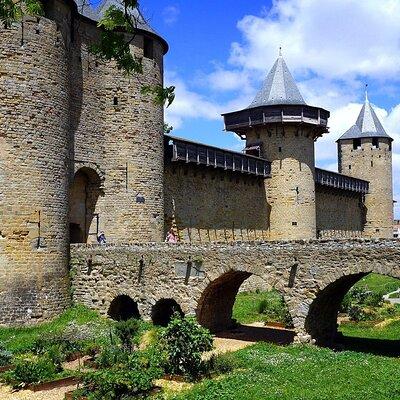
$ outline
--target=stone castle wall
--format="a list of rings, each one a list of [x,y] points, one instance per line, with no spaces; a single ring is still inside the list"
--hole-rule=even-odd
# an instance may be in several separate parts
[[[362,198],[359,194],[335,189],[327,188],[317,185],[316,188],[316,210],[317,232],[324,231],[340,231],[351,236],[351,232],[357,232],[359,235],[363,231],[365,222],[365,206]]]
[[[170,229],[174,216],[176,225],[180,232],[181,238],[187,240],[188,230],[192,233],[191,241],[199,241],[198,230],[203,237],[203,241],[209,241],[208,234],[212,240],[233,240],[234,234],[236,240],[252,240],[255,233],[260,237],[263,233],[267,237],[269,226],[269,208],[266,201],[265,188],[263,178],[203,167],[174,163],[167,163],[165,169],[165,212],[166,230]]]
[[[379,149],[373,146],[371,138],[361,139],[361,146],[355,150],[353,146],[353,140],[343,140],[338,143],[339,157],[339,172],[348,175],[367,180],[370,182],[370,189],[365,199],[366,214],[365,233],[365,237],[388,238],[393,237],[393,193],[392,170],[392,157],[391,144],[389,140],[384,138],[379,138]]]

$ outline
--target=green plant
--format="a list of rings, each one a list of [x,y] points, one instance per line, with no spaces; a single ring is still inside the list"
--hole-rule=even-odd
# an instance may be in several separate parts
[[[112,346],[108,346],[104,347],[100,353],[96,356],[95,363],[98,368],[110,368],[115,365],[120,364],[126,364],[128,361],[129,355],[130,354],[118,347],[114,345]]]
[[[138,335],[140,330],[140,321],[136,319],[129,319],[129,320],[117,322],[115,326],[115,333],[120,340],[122,344],[124,350],[131,352],[135,344],[137,344],[139,339]]]
[[[48,356],[36,357],[38,358],[19,360],[17,361],[14,369],[3,374],[2,378],[6,383],[11,385],[14,387],[23,387],[28,384],[44,382],[53,379],[57,374],[57,368],[53,361]]]
[[[165,358],[165,368],[168,373],[185,375],[194,378],[198,377],[204,370],[204,364],[202,360],[202,354],[213,349],[213,340],[212,336],[208,330],[202,327],[192,318],[186,317],[182,317],[177,313],[175,313],[170,323],[162,332],[160,336],[160,346]]]
[[[8,351],[4,345],[4,344],[0,342],[0,366],[5,366],[10,364],[13,356],[12,352]]]
[[[88,372],[83,375],[83,380],[84,388],[76,394],[87,396],[87,398],[95,400],[105,399],[115,400],[126,399],[143,395],[149,392],[154,386],[154,380],[161,377],[163,371],[160,367],[155,355],[154,351],[146,350],[148,351],[136,351],[129,355],[125,360],[125,364],[121,364],[115,365],[111,368]]]

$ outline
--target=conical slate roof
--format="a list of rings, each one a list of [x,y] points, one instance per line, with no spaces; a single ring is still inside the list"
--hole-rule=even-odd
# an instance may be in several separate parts
[[[284,60],[281,54],[280,54],[274,65],[265,80],[262,87],[251,104],[248,108],[252,108],[261,106],[278,105],[304,105],[306,104]]]
[[[339,138],[339,140],[353,139],[373,137],[382,137],[392,139],[386,132],[368,99],[368,95],[366,94],[365,102],[358,117],[355,125],[354,125]]]

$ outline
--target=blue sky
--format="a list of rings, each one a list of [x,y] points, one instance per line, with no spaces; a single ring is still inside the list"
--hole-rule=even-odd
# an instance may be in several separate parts
[[[355,122],[363,101],[365,83],[369,84],[369,96],[388,133],[396,140],[394,147],[394,174],[395,198],[400,199],[400,0],[277,0],[273,1],[259,0],[246,1],[242,0],[197,1],[189,0],[141,0],[141,7],[150,24],[169,42],[170,50],[165,60],[165,72],[166,84],[176,84],[177,99],[166,113],[166,121],[174,127],[173,134],[216,145],[239,150],[244,146],[233,133],[224,133],[220,113],[242,108],[249,104],[260,86],[263,79],[277,57],[279,46],[283,46],[283,55],[296,80],[307,103],[331,110],[330,133],[316,143],[317,164],[321,167],[335,170],[337,158],[335,140]],[[400,204],[396,208],[396,215],[400,219]]]

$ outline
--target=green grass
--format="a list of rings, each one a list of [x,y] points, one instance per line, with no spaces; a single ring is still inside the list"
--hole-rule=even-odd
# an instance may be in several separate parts
[[[184,400],[263,400],[332,400],[396,400],[400,399],[400,363],[398,359],[351,352],[334,352],[330,350],[314,347],[293,345],[288,347],[281,347],[264,343],[261,343],[235,353],[237,359],[240,365],[239,369],[218,379],[203,381],[184,393],[160,397],[165,399]]]
[[[400,280],[392,277],[372,273],[358,281],[355,285],[356,287],[369,290],[377,293],[381,293],[385,294],[397,290],[400,286]]]
[[[233,310],[233,318],[237,320],[240,323],[247,324],[255,322],[285,322],[285,318],[287,310],[285,306],[282,302],[282,298],[279,292],[273,290],[266,292],[244,292],[237,295]],[[267,306],[263,313],[259,313],[259,305],[265,299]]]
[[[359,323],[352,322],[344,323],[340,325],[339,330],[341,332],[346,336],[364,338],[374,339],[393,340],[400,340],[400,319],[396,319],[391,322],[389,322],[383,326],[377,326],[376,327],[377,323],[373,321],[357,322]]]
[[[24,327],[8,328],[0,327],[0,342],[3,342],[7,349],[17,354],[23,353],[29,351],[36,340],[43,335],[53,333],[62,332],[69,323],[74,322],[78,325],[83,325],[90,322],[95,322],[101,324],[107,325],[110,323],[107,319],[100,317],[98,313],[87,308],[81,305],[77,305],[69,309],[52,321],[34,326]]]

